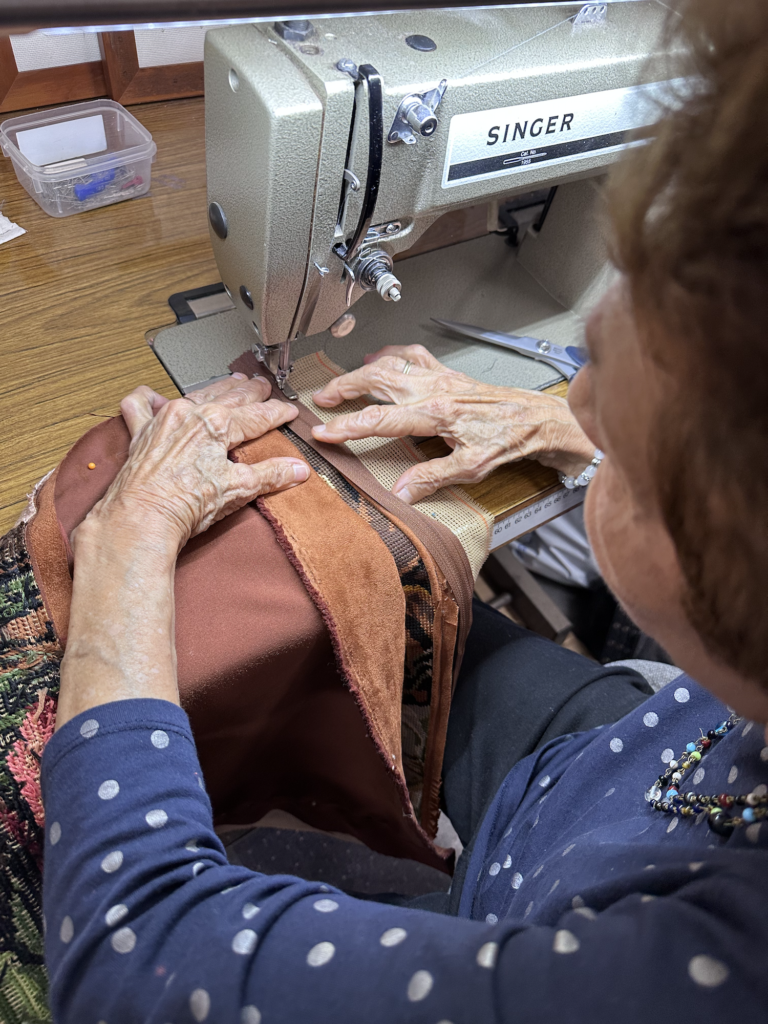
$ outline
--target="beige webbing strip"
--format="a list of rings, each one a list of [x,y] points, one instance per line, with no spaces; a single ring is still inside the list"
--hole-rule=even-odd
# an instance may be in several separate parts
[[[487,510],[460,488],[448,487],[417,503],[414,507],[447,527],[460,541],[467,555],[475,579],[488,554],[493,517]],[[411,439],[371,438],[346,442],[347,446],[382,485],[389,489],[409,467],[426,460]],[[296,361],[290,380],[300,399],[323,423],[339,415],[360,410],[371,403],[365,399],[348,401],[333,409],[322,409],[312,403],[312,394],[333,378],[346,372],[330,360],[324,352],[315,352]]]

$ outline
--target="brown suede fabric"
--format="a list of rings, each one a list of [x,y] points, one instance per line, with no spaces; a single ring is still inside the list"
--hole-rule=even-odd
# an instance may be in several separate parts
[[[405,599],[396,567],[383,542],[314,471],[304,485],[259,499],[258,506],[271,522],[278,539],[307,586],[326,622],[345,677],[370,721],[373,736],[391,768],[401,770],[401,712],[405,630]],[[297,449],[284,435],[274,431],[233,451],[235,461],[253,463],[280,456],[297,456]]]
[[[377,504],[383,513],[400,527],[406,526],[410,533],[418,537],[440,567],[459,609],[459,617],[454,666],[454,683],[458,676],[467,636],[471,627],[474,580],[467,556],[458,538],[447,528],[404,502],[384,487],[344,444],[327,444],[314,439],[310,430],[321,422],[312,410],[300,402],[295,402],[299,415],[291,424],[291,430],[318,452],[356,488]],[[272,398],[282,401],[289,401],[277,386],[271,374],[251,351],[246,351],[229,365],[230,371],[244,373],[249,376],[259,375],[273,381]]]
[[[415,820],[401,771],[400,708],[404,651],[404,599],[395,564],[381,539],[315,472],[306,484],[239,510],[187,544],[179,558],[176,575],[176,640],[181,701],[190,718],[217,824],[249,824],[278,807],[321,829],[352,834],[374,849],[447,869],[445,861]],[[65,540],[104,493],[128,455],[129,436],[121,417],[100,424],[80,439],[38,496],[38,514],[29,526],[30,547],[47,605],[60,611],[53,621],[63,624],[71,595]],[[287,438],[275,432],[245,446],[233,457],[250,462],[280,454],[299,455]]]

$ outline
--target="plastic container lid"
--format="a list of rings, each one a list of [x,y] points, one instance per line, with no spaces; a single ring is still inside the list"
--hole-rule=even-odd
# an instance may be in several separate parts
[[[10,156],[31,179],[50,181],[71,177],[74,167],[81,173],[91,173],[115,168],[125,163],[154,158],[157,148],[149,131],[119,103],[106,99],[92,101],[26,114],[6,120],[0,125],[0,146],[5,156]]]

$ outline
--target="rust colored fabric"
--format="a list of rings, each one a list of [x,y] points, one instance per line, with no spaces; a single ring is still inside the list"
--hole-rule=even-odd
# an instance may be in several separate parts
[[[415,820],[401,770],[400,711],[404,649],[404,598],[393,559],[380,539],[314,471],[308,483],[241,509],[184,547],[176,571],[176,639],[180,693],[194,732],[217,825],[251,823],[278,807],[321,829],[352,834],[377,850],[446,869],[446,861]],[[130,436],[120,417],[98,425],[78,442],[38,495],[38,513],[27,530],[47,608],[56,609],[63,630],[72,589],[67,563],[68,536],[103,495],[127,456]],[[275,431],[241,448],[233,457],[250,463],[279,454],[298,455],[296,447]]]
[[[64,647],[68,630],[72,588],[72,579],[68,562],[67,548],[68,544],[60,527],[54,505],[54,496],[58,467],[40,488],[36,496],[37,512],[28,524],[26,530],[26,542],[35,575],[48,619],[53,625],[60,642]]]

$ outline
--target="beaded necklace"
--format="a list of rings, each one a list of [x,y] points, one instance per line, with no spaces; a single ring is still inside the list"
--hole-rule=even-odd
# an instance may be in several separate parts
[[[681,785],[687,771],[694,769],[711,747],[743,720],[734,713],[729,718],[694,742],[688,743],[678,760],[671,760],[666,770],[646,793],[645,798],[654,809],[666,813],[689,817],[702,813],[706,814],[709,828],[718,835],[729,836],[734,828],[760,821],[768,816],[768,795],[755,792],[745,795],[732,796],[724,793],[719,795],[704,795],[691,792],[680,793]],[[727,813],[736,807],[735,813]],[[669,787],[664,795],[664,787]]]

